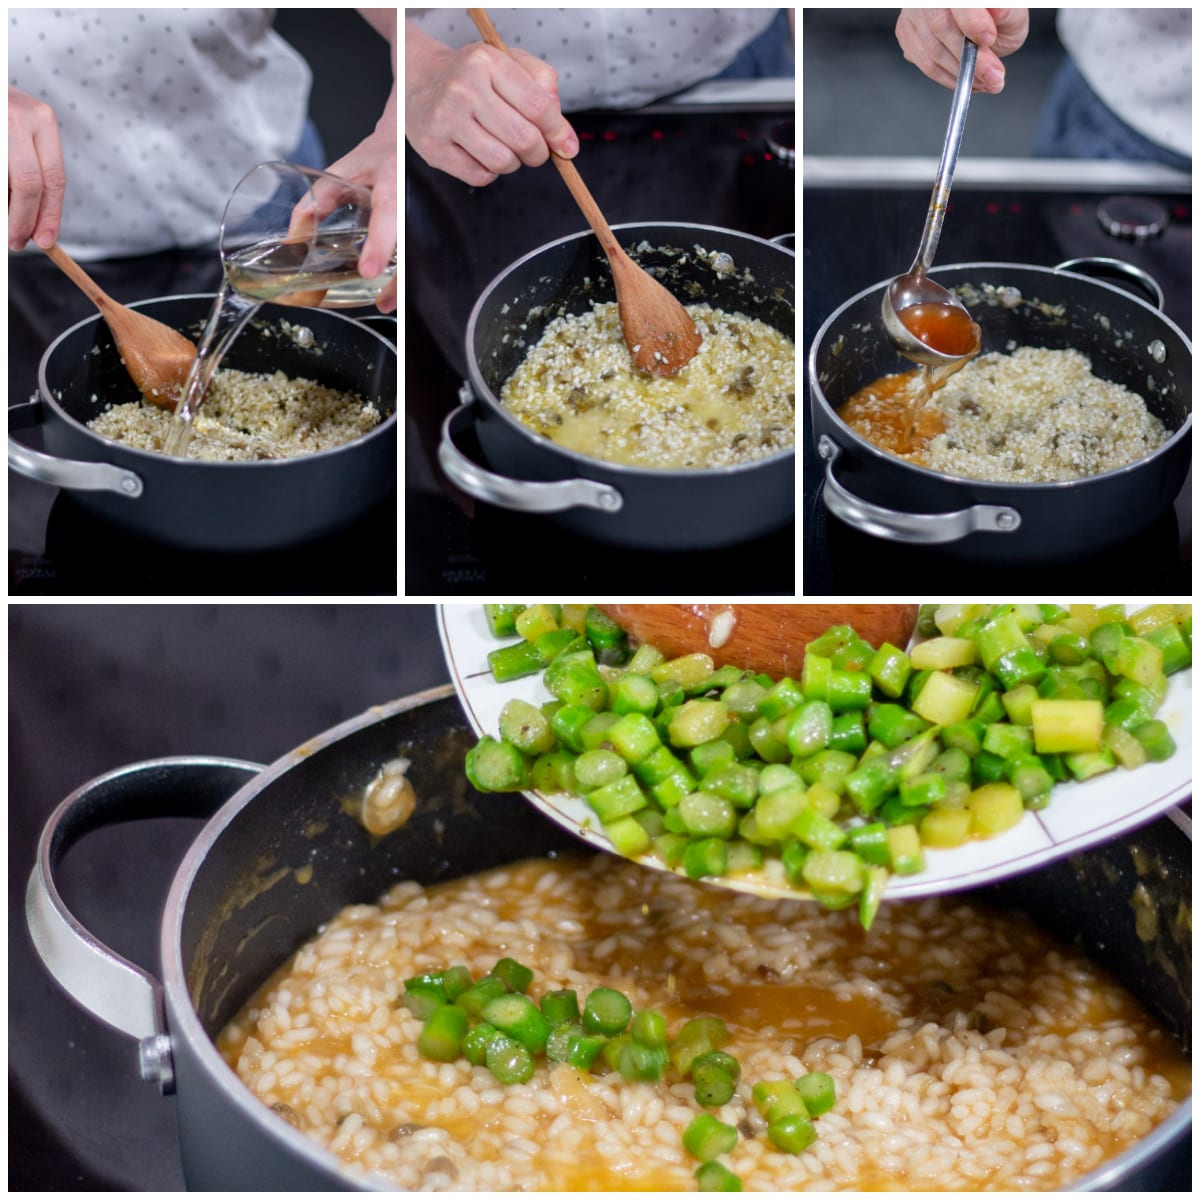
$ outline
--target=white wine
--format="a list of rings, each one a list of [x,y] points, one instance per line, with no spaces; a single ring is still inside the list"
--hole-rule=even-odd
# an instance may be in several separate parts
[[[371,279],[362,278],[358,272],[358,259],[367,233],[363,229],[318,232],[312,240],[266,240],[226,255],[224,264],[227,281],[241,295],[263,302],[331,308],[370,306],[395,275],[394,260],[383,273]]]
[[[238,294],[225,280],[217,293],[182,393],[176,405],[171,425],[164,442],[163,453],[175,457],[186,457],[193,430],[193,421],[204,399],[212,379],[227,351],[245,326],[261,307],[261,302]]]

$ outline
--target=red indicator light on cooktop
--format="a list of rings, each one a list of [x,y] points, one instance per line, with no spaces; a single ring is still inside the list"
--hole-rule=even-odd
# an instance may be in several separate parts
[[[655,129],[651,133],[652,140],[660,141],[665,139],[665,135],[662,130]]]
[[[604,131],[602,135],[602,139],[607,142],[613,142],[617,140],[618,136],[616,132],[612,131]]]
[[[1070,216],[1077,217],[1083,215],[1084,209],[1082,205],[1074,202],[1070,207]]]
[[[1020,214],[1023,210],[1022,204],[1018,202],[1011,202],[1009,206],[1009,212],[1012,214]]]
[[[998,202],[990,201],[985,206],[985,211],[987,215],[997,215],[1000,211],[1000,206]]]
[[[592,131],[579,131],[579,137],[581,141],[591,141],[595,140],[595,135]]]
[[[1177,204],[1172,207],[1171,213],[1174,218],[1181,220],[1190,220],[1190,210],[1188,206],[1184,204]]]

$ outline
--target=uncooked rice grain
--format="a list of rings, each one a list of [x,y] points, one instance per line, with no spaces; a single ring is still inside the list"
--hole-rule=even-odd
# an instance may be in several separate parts
[[[239,462],[290,458],[331,449],[367,434],[382,421],[378,407],[351,392],[340,391],[305,379],[291,379],[280,370],[270,374],[255,374],[224,368],[216,373],[194,422],[188,457],[204,461]],[[147,403],[136,401],[112,406],[87,423],[94,432],[139,449],[161,452],[172,426],[173,414]]]

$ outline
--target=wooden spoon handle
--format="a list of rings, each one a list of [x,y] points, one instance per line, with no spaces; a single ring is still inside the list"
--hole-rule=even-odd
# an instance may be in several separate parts
[[[623,256],[624,252],[617,241],[597,204],[572,161],[551,151],[551,158],[592,230],[596,235],[605,254],[611,258],[613,254]],[[467,10],[481,37],[485,42],[511,58],[511,53],[496,30],[486,10],[471,7]]]
[[[794,603],[790,604],[710,604],[688,605],[644,604],[603,605],[599,606],[639,641],[651,643],[670,657],[699,652],[709,653],[718,667],[727,664],[780,677],[788,674],[798,678],[803,665],[805,646],[832,625],[849,624],[875,647],[886,641],[905,649],[917,623],[918,605],[842,605]]]
[[[111,307],[115,303],[68,254],[55,243],[44,249],[44,253],[66,274],[97,307],[103,309],[107,306]]]

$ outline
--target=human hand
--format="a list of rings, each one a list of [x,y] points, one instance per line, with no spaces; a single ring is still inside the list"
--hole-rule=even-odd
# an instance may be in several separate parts
[[[552,151],[570,159],[578,152],[578,138],[560,110],[556,71],[546,63],[519,49],[510,50],[512,58],[480,42],[453,51],[409,24],[406,39],[406,137],[424,161],[472,186],[483,186],[523,165],[535,167],[546,162]]]
[[[903,9],[894,30],[905,57],[935,82],[950,88],[955,86],[963,38],[972,40],[978,46],[973,92],[999,93],[1004,87],[1005,69],[1000,59],[1020,48],[1029,33],[1028,9],[976,9]]]
[[[31,237],[45,250],[57,240],[61,219],[66,177],[56,116],[50,106],[10,86],[8,92],[9,248],[15,251],[21,251]]]
[[[359,272],[365,278],[373,278],[383,272],[392,260],[397,246],[398,169],[396,139],[396,118],[394,93],[373,133],[326,169],[330,174],[371,188],[372,194],[368,233],[359,256]],[[377,299],[376,304],[381,312],[394,312],[397,305],[397,282],[394,277]]]

